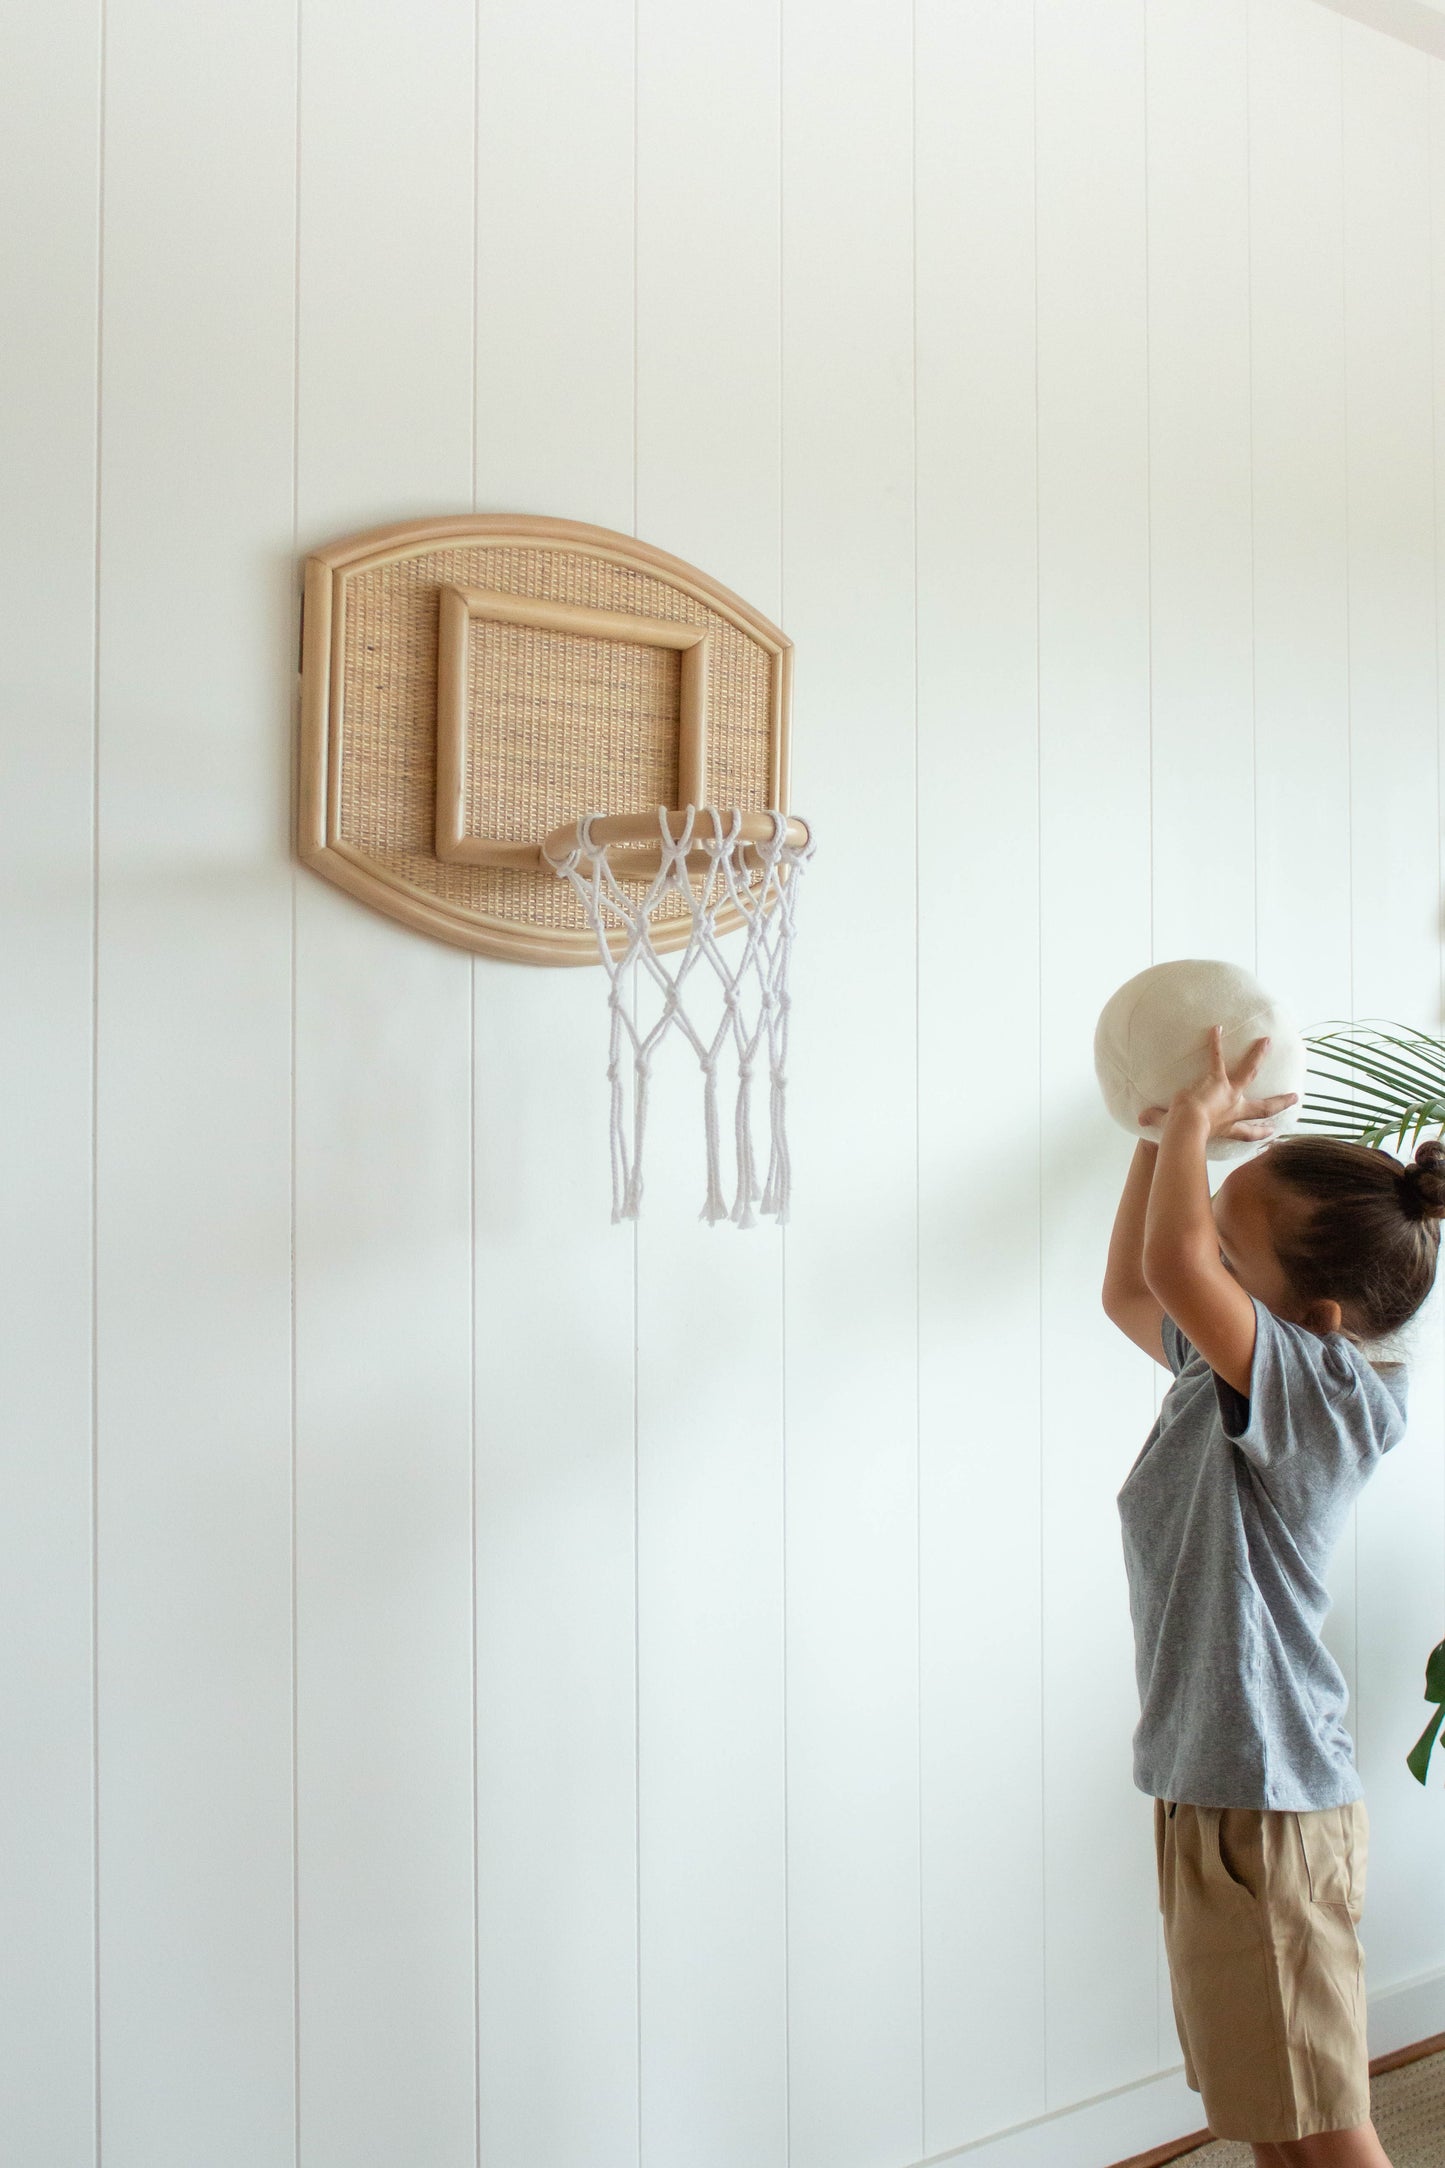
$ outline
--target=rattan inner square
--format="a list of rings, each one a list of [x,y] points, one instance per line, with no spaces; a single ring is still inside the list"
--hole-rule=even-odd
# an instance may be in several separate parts
[[[680,657],[672,648],[474,617],[469,624],[465,823],[467,835],[490,841],[538,843],[556,825],[587,811],[637,812],[677,803]]]

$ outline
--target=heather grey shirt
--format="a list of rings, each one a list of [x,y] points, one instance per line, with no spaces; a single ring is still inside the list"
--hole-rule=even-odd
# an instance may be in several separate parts
[[[1343,1717],[1348,1697],[1343,1676],[1318,1637],[1330,1603],[1323,1578],[1351,1504],[1382,1456],[1405,1432],[1406,1370],[1400,1365],[1379,1371],[1341,1334],[1321,1336],[1281,1319],[1253,1297],[1257,1329],[1248,1400],[1217,1375],[1167,1315],[1161,1336],[1174,1378],[1143,1448],[1118,1495],[1134,1631],[1141,1718],[1134,1736],[1134,1782],[1145,1793],[1202,1806],[1304,1811],[1355,1801],[1362,1791]]]

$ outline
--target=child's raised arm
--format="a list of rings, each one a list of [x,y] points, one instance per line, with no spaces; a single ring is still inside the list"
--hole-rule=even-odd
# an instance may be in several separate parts
[[[1212,1027],[1209,1070],[1196,1084],[1176,1093],[1165,1115],[1162,1139],[1146,1209],[1143,1266],[1146,1282],[1183,1333],[1217,1373],[1248,1398],[1256,1328],[1254,1301],[1223,1264],[1206,1169],[1206,1145],[1216,1135],[1263,1141],[1271,1132],[1271,1117],[1295,1099],[1295,1093],[1251,1100],[1246,1090],[1262,1059],[1268,1039],[1256,1040],[1232,1075],[1223,1060],[1221,1026]],[[1149,1108],[1146,1120],[1162,1111]]]
[[[1137,1143],[1120,1199],[1111,1236],[1102,1293],[1104,1311],[1122,1332],[1164,1367],[1169,1367],[1161,1341],[1163,1307],[1144,1280],[1142,1262],[1147,1209],[1158,1148],[1152,1141],[1142,1139]]]

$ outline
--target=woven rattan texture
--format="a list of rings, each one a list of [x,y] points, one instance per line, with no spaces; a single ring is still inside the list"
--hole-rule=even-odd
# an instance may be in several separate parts
[[[583,808],[629,813],[677,803],[680,658],[675,650],[477,619],[469,627],[469,713],[487,721],[474,735],[465,814],[468,834],[489,838],[540,837]]]
[[[769,803],[771,672],[775,658],[731,621],[657,577],[582,550],[513,546],[443,548],[344,576],[339,814],[340,839],[413,886],[454,906],[521,925],[580,931],[586,923],[568,884],[521,870],[444,864],[434,857],[438,588],[452,583],[710,628],[708,773],[711,802],[724,809],[763,810]],[[587,811],[628,812],[675,801],[679,661],[676,651],[475,622],[471,629],[472,690],[490,703],[481,718],[473,706],[469,824],[480,835],[539,842],[548,827]]]
[[[1445,2054],[1434,2054],[1371,2079],[1371,2116],[1392,2168],[1440,2168],[1445,2161]],[[1249,2145],[1217,2140],[1180,2158],[1176,2168],[1252,2168],[1254,2155]]]

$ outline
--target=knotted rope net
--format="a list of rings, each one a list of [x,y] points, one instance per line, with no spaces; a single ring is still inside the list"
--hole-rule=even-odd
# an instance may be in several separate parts
[[[595,814],[578,820],[575,841],[562,853],[543,847],[548,861],[575,891],[595,934],[609,983],[611,1132],[614,1223],[639,1217],[649,1093],[655,1054],[671,1031],[687,1040],[703,1071],[707,1185],[701,1219],[750,1227],[759,1213],[787,1221],[791,1178],[786,1126],[786,1064],[790,1002],[788,978],[799,878],[814,842],[789,843],[787,817],[774,810],[772,837],[749,845],[740,841],[741,814],[688,809],[677,837],[659,808],[660,863],[645,885],[627,870],[628,850],[594,841]],[[655,948],[650,932],[655,916],[672,897],[681,899],[691,919],[687,940],[672,962]],[[721,1071],[734,1055],[738,1079],[732,1113],[734,1176],[731,1202],[724,1192],[719,1096]],[[762,1064],[768,1092],[768,1162],[760,1182],[753,1134],[753,1095]],[[723,914],[736,914],[742,925],[718,927]]]

